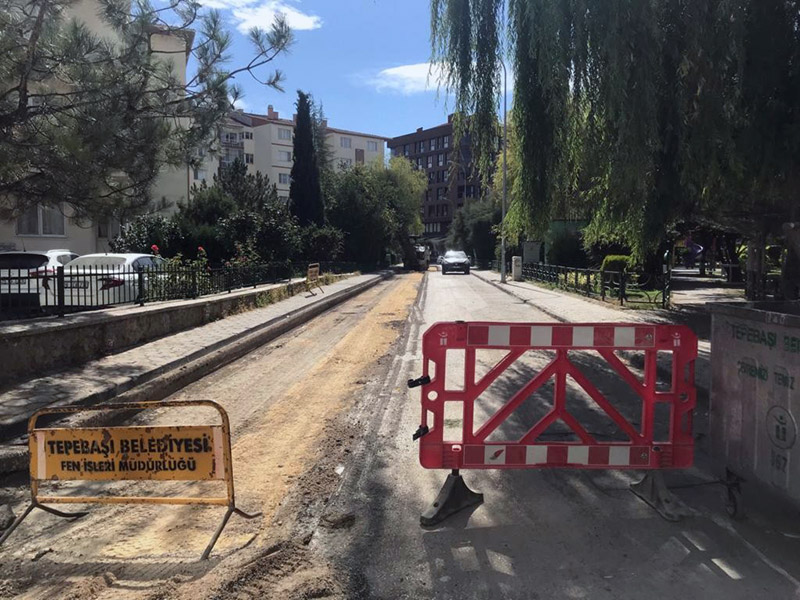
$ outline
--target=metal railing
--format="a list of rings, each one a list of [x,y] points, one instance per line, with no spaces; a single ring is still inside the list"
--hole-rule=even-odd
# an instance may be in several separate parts
[[[539,263],[529,263],[522,266],[523,279],[544,283],[563,290],[606,301],[617,302],[621,305],[647,305],[665,308],[669,306],[670,282],[669,274],[659,277],[633,272],[604,271],[597,269],[567,267],[558,265],[550,265]]]
[[[117,305],[132,304],[144,305],[149,302],[189,299],[262,285],[278,283],[306,275],[308,262],[278,262],[217,268],[205,268],[169,265],[145,269],[120,268],[96,266],[74,267],[59,267],[53,270],[36,270],[0,277],[0,320],[27,318],[52,314],[59,315]],[[320,273],[340,274],[357,270],[356,263],[336,262],[321,262]]]

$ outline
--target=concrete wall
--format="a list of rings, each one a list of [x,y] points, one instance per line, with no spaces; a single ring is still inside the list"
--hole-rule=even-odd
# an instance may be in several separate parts
[[[800,415],[800,303],[757,303],[748,305],[722,304],[712,305],[712,379],[710,419],[712,450],[715,456],[723,461],[724,466],[749,480],[759,480],[792,501],[800,503],[800,444],[798,426]]]
[[[233,314],[267,305],[306,290],[306,285],[302,280],[284,285],[245,290],[193,300],[167,302],[139,307],[116,308],[103,311],[73,314],[61,319],[49,318],[32,320],[0,326],[0,354],[3,358],[3,368],[0,372],[0,387],[35,376],[42,376],[49,371],[61,370],[174,333],[197,327]],[[346,275],[326,275],[325,283],[331,283],[343,279]]]

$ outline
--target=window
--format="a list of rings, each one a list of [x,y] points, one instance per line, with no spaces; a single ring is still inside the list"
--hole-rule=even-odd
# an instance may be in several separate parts
[[[423,167],[423,158],[421,157],[417,157],[416,162],[417,168],[421,170]]]
[[[251,140],[253,139],[253,133],[251,132],[244,132],[244,139]]]
[[[205,180],[207,176],[206,171],[205,169],[201,168],[194,168],[193,171],[193,176],[194,180]]]
[[[279,196],[279,200],[285,203],[286,204],[288,204],[289,198],[288,196]]]
[[[245,153],[245,163],[248,164],[254,164],[254,155],[250,153]]]
[[[448,175],[447,170],[442,170],[441,173],[441,181],[443,182],[447,182],[448,178]]]
[[[408,156],[409,154],[409,144],[405,144],[403,147],[403,152],[404,156]]]
[[[433,164],[433,157],[432,155],[428,155],[427,160],[427,166],[428,168],[432,168]]]
[[[286,173],[279,173],[279,183],[284,185],[288,185],[290,182],[290,174]]]
[[[437,139],[436,138],[432,138],[430,141],[430,150],[436,150],[436,143]]]
[[[368,140],[367,143],[367,150],[370,151],[377,152],[378,150],[378,142],[373,140]]]
[[[444,136],[443,141],[443,147],[445,148],[449,148],[450,140],[450,136],[448,135],[449,136]]]
[[[287,151],[279,150],[278,153],[278,157],[279,161],[284,162],[291,162],[292,160],[291,152]]]
[[[440,199],[446,194],[447,189],[442,187],[437,189],[437,198]]]
[[[394,156],[398,157],[401,155],[401,151],[400,147],[396,147],[393,152]]]
[[[98,228],[98,238],[115,238],[120,232],[120,224],[119,220],[107,217],[102,219],[98,220],[97,224]]]
[[[289,129],[283,128],[279,128],[278,131],[278,139],[283,140],[291,140],[292,136],[292,131]]]
[[[444,154],[440,153],[438,155],[438,166],[443,166],[444,164]]]
[[[435,205],[429,205],[428,208],[428,215],[429,217],[434,216],[435,212]]]
[[[447,204],[443,204],[442,207],[442,215],[446,217],[447,215],[448,217],[448,212],[449,208]]]
[[[436,173],[432,171],[428,173],[428,178],[430,184],[434,183]]]
[[[44,236],[65,236],[65,217],[58,208],[38,206],[33,206],[17,218],[17,235]]]
[[[340,146],[343,148],[351,148],[351,138],[347,137],[341,137],[340,140]]]
[[[341,159],[340,162],[340,168],[348,168],[353,166],[353,159]]]

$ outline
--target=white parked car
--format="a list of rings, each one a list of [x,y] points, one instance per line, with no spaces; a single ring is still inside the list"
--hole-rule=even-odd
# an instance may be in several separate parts
[[[146,287],[149,279],[146,272],[164,264],[164,259],[146,254],[98,254],[82,255],[66,265],[64,271],[64,306],[91,306],[98,307],[110,305],[136,302],[139,297],[139,273],[143,273],[143,282]],[[43,306],[54,307],[58,305],[57,282],[54,277],[42,283],[40,301]]]
[[[13,310],[20,309],[39,309],[40,284],[44,278],[55,274],[58,266],[63,266],[79,256],[67,249],[55,249],[46,251],[20,251],[0,252],[0,308]]]

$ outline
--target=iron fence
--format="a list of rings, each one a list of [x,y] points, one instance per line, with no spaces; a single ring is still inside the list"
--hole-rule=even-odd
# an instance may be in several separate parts
[[[218,268],[202,268],[168,265],[144,269],[102,266],[60,267],[50,270],[33,270],[12,275],[0,275],[0,320],[34,317],[51,314],[60,315],[110,306],[196,298],[261,285],[278,283],[306,275],[308,263],[286,261],[242,266],[229,266]],[[321,262],[320,273],[340,274],[357,270],[356,263],[336,262]]]
[[[641,305],[658,306],[665,308],[669,306],[670,278],[668,273],[661,276],[632,272],[605,271],[597,269],[569,267],[536,263],[530,263],[522,265],[522,278],[547,284],[563,290],[606,301],[617,302],[621,305]]]

